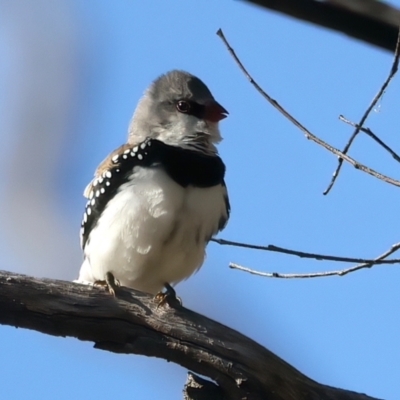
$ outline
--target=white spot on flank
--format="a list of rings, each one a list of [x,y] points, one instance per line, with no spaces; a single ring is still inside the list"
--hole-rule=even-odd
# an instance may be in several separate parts
[[[106,186],[110,186],[110,182],[108,181],[105,182]]]
[[[138,253],[143,255],[148,254],[151,249],[151,245],[149,245],[145,247],[143,245],[143,247],[141,246],[137,247],[137,251]]]
[[[129,154],[130,150],[131,149],[128,149],[124,151],[124,154]]]
[[[85,223],[87,222],[87,214],[85,211],[83,218]]]
[[[120,169],[116,169],[116,172],[120,172]]]
[[[127,159],[128,157],[125,153],[123,156],[123,159]]]
[[[87,207],[87,210],[86,211],[88,215],[91,215],[91,207]]]
[[[96,197],[99,197],[100,196],[100,192],[98,189],[96,192]]]
[[[93,198],[90,203],[91,206],[94,206],[95,204],[95,199]]]
[[[94,195],[94,193],[92,189],[89,194],[89,198],[92,199]]]
[[[117,162],[117,161],[119,157],[119,155],[114,155],[112,158],[112,160],[114,163]]]
[[[104,194],[105,193],[105,189],[103,188],[100,189],[101,194]]]
[[[135,146],[132,150],[133,152],[137,152],[138,150],[138,146]]]
[[[146,142],[145,142],[140,145],[141,149],[144,149],[146,146]]]
[[[98,180],[99,184],[101,184],[103,182],[104,178],[102,177],[101,176]]]
[[[110,171],[106,171],[105,173],[105,177],[110,178],[112,177],[112,175]]]
[[[130,155],[132,157],[136,156],[135,155],[135,153],[131,152]]]
[[[140,154],[138,154],[138,159],[141,160],[143,159],[143,156]]]
[[[93,182],[93,186],[97,186],[98,182],[98,181],[96,178]]]

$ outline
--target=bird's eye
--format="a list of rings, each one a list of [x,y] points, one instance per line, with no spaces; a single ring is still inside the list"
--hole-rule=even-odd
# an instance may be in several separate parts
[[[177,110],[182,113],[187,113],[189,112],[191,107],[189,102],[187,101],[181,100],[177,102],[176,105]]]

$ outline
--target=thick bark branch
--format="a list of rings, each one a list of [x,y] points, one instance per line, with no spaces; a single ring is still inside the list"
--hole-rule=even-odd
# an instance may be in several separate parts
[[[400,10],[388,4],[374,0],[327,0],[323,1],[315,0],[246,0],[263,7],[283,13],[287,15],[339,31],[353,37],[388,50],[393,51],[395,47],[397,38],[398,28],[400,24]]]
[[[0,271],[0,323],[30,329],[57,336],[69,336],[96,343],[94,347],[118,353],[128,353],[159,357],[179,364],[188,369],[209,377],[219,385],[225,399],[311,400],[315,399],[336,400],[372,400],[368,396],[319,384],[301,373],[268,350],[241,334],[205,317],[195,313],[177,304],[171,306],[167,304],[159,307],[152,296],[133,290],[122,288],[117,292],[117,297],[113,297],[102,289],[62,281],[34,278],[7,272]]]
[[[189,372],[187,378],[184,389],[184,396],[183,400],[210,400],[208,399],[217,400],[224,400],[224,396],[222,391],[220,387],[210,381],[208,381],[194,374]]]

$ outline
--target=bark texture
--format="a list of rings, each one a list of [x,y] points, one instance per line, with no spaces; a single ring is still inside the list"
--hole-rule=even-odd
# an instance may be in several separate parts
[[[63,281],[35,278],[8,272],[0,271],[0,323],[18,327],[31,329],[55,336],[69,336],[96,343],[94,347],[118,353],[128,353],[159,357],[176,363],[192,371],[212,379],[216,385],[190,375],[185,391],[186,398],[201,399],[202,393],[215,393],[215,399],[321,400],[372,400],[369,396],[320,384],[310,379],[268,350],[238,332],[183,307],[175,300],[159,307],[153,296],[121,287],[114,298],[102,288],[86,286]]]

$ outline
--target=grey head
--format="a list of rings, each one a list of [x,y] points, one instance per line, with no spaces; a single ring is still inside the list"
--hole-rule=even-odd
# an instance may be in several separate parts
[[[128,143],[135,144],[142,141],[147,137],[155,138],[169,144],[203,152],[207,154],[213,154],[217,152],[215,146],[222,138],[219,131],[218,122],[226,117],[227,111],[215,100],[207,86],[198,78],[185,71],[173,70],[155,79],[146,90],[139,102],[130,123],[128,135]]]

